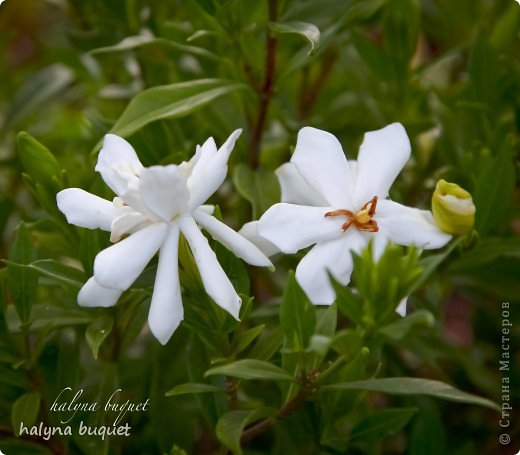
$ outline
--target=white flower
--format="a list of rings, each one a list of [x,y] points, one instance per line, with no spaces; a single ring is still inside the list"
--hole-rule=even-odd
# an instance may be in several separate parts
[[[161,343],[165,344],[183,319],[183,311],[178,273],[178,250],[179,234],[183,234],[189,244],[207,293],[217,304],[238,319],[241,300],[219,263],[206,238],[201,232],[199,226],[205,229],[217,240],[251,265],[272,266],[268,258],[252,243],[212,216],[214,206],[202,205],[219,187],[226,177],[228,159],[241,130],[236,130],[218,150],[212,137],[198,149],[191,160],[178,165],[143,167],[131,145],[122,138],[110,134],[105,137],[96,168],[106,183],[118,196],[111,202],[77,188],[64,189],[57,196],[58,206],[71,224],[92,229],[99,228],[111,232],[111,241],[116,243],[98,254],[94,263],[94,274],[78,293],[78,304],[89,307],[100,306],[105,307],[114,306],[122,292],[129,288],[159,249],[160,255],[148,319],[150,330]]]
[[[282,203],[276,204],[266,211],[257,223],[246,225],[241,232],[256,243],[259,236],[272,244],[269,252],[273,251],[272,246],[285,253],[294,253],[311,245],[315,245],[298,264],[296,271],[297,281],[314,304],[332,304],[335,299],[335,293],[328,277],[328,272],[343,285],[348,285],[353,267],[351,252],[359,253],[373,238],[374,255],[377,260],[390,240],[401,245],[414,245],[427,249],[440,248],[450,240],[451,236],[442,232],[434,222],[431,212],[407,207],[387,199],[390,187],[410,157],[411,149],[409,140],[402,125],[396,122],[380,130],[366,133],[356,162],[348,162],[338,140],[331,134],[308,126],[300,130],[295,150],[290,162],[277,169],[282,191]]]

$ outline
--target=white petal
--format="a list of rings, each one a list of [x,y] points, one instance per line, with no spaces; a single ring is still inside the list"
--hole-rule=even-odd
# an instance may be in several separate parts
[[[281,202],[305,205],[314,206],[327,206],[328,202],[308,183],[300,173],[294,163],[288,162],[279,167],[276,172],[281,188]]]
[[[166,344],[183,319],[184,314],[183,310],[178,273],[178,253],[179,229],[177,225],[172,225],[165,241],[160,250],[158,265],[154,288],[148,318],[148,324],[153,335],[159,340],[162,345]]]
[[[352,176],[345,156],[340,143],[334,135],[324,131],[309,127],[300,129],[294,153],[291,160],[305,180],[332,206],[338,209],[352,207],[354,192],[354,186]]]
[[[194,214],[194,219],[204,228],[210,233],[212,237],[234,253],[237,257],[242,259],[252,265],[264,267],[273,267],[271,262],[262,252],[259,248],[244,237],[214,217],[203,212],[198,209]]]
[[[115,207],[113,203],[78,188],[69,188],[59,192],[56,197],[59,210],[66,216],[68,222],[77,226],[92,229],[102,229],[106,231],[110,231],[112,221],[121,214],[121,211]]]
[[[190,207],[192,210],[198,207],[202,204],[218,189],[225,179],[227,172],[227,163],[231,152],[237,139],[243,131],[239,129],[233,132],[226,141],[216,153],[208,159],[203,161],[200,166],[196,166],[191,176],[188,180],[188,186],[190,194]],[[202,153],[199,161],[203,160]]]
[[[189,194],[186,182],[186,175],[175,165],[169,165],[167,166],[154,166],[144,169],[141,173],[141,179],[140,190],[141,198],[148,210],[164,221],[170,221],[174,216],[185,212],[188,208]]]
[[[403,168],[410,157],[411,151],[410,142],[403,126],[399,123],[393,123],[377,131],[367,132],[361,145],[357,162],[356,197],[356,205],[361,206],[376,196],[382,199],[387,197],[390,188],[397,176]]]
[[[214,139],[211,137],[206,140],[202,146],[198,146],[196,156],[199,156],[194,164],[191,174],[196,180],[198,174],[206,167],[211,160],[217,153],[217,147]]]
[[[400,315],[403,317],[405,317],[407,313],[407,309],[408,297],[404,297],[400,302],[397,307],[395,311]]]
[[[213,205],[202,205],[198,207],[197,210],[202,211],[210,215],[212,215],[215,209],[215,206]]]
[[[121,241],[100,252],[95,258],[94,267],[94,275],[97,282],[102,286],[116,289],[125,290],[129,288],[161,246],[168,232],[168,228],[166,224],[162,223],[156,223],[142,229]]]
[[[373,242],[373,257],[376,262],[380,259],[384,252],[389,241],[388,234],[382,226],[379,226],[379,231],[376,233],[371,233],[365,232],[364,234],[367,239],[367,243],[371,238]]]
[[[380,227],[386,231],[389,239],[398,244],[407,246],[412,244],[418,247],[428,249],[433,249],[442,247],[451,239],[451,235],[443,233],[436,225],[430,211],[407,207],[389,200],[382,200],[378,202],[376,212],[374,218]]]
[[[335,299],[335,293],[331,283],[327,272],[331,273],[338,282],[346,286],[349,282],[353,267],[353,263],[351,251],[359,252],[366,243],[366,238],[358,231],[354,229],[348,229],[340,239],[319,243],[310,250],[299,263],[296,270],[296,279],[313,304],[318,305],[329,305],[333,303]]]
[[[98,156],[97,164],[95,170],[99,172],[105,182],[115,193],[119,195],[126,191],[130,182],[136,179],[143,167],[131,145],[127,141],[120,137],[112,134],[107,134],[104,139],[103,146]]]
[[[220,265],[215,254],[209,245],[208,241],[201,232],[192,217],[184,217],[179,220],[179,224],[181,231],[188,242],[201,276],[204,287],[207,293],[218,305],[229,313],[238,320],[241,301],[233,286]]]
[[[275,245],[265,238],[261,236],[258,231],[258,221],[252,221],[243,225],[243,226],[238,233],[247,239],[254,244],[268,257],[280,252],[280,251]]]
[[[77,298],[79,306],[88,307],[110,307],[116,304],[123,291],[121,290],[103,287],[97,283],[94,277],[91,277],[80,290]]]
[[[150,222],[146,216],[140,213],[130,210],[113,220],[111,227],[111,232],[110,241],[114,243],[119,241],[123,235],[136,232],[144,227],[150,223]]]
[[[272,243],[281,251],[285,253],[294,253],[317,242],[339,238],[342,234],[342,225],[346,222],[346,218],[341,216],[333,217],[325,217],[325,213],[334,209],[327,207],[314,207],[280,203],[269,208],[260,219],[258,226],[258,233]]]

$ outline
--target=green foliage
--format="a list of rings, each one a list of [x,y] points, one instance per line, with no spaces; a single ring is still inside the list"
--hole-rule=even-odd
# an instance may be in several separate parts
[[[13,264],[17,264],[26,265],[32,262],[35,258],[36,254],[30,237],[30,233],[25,223],[21,222],[18,227],[17,233],[10,256],[10,261],[14,263],[8,266],[8,277],[10,290],[14,305],[22,323],[24,324],[28,322],[31,312],[32,307],[36,300],[36,296],[38,279],[38,275],[35,271],[25,267],[18,267]]]
[[[13,428],[18,436],[22,423],[24,427],[32,427],[36,421],[40,406],[41,398],[39,394],[30,392],[31,393],[26,393],[18,398],[13,404],[11,414],[11,420]]]
[[[469,454],[497,450],[496,400],[500,400],[501,373],[492,367],[500,357],[502,301],[507,303],[513,327],[518,327],[520,257],[518,193],[518,133],[520,74],[517,55],[520,9],[515,2],[433,2],[410,0],[263,0],[200,0],[189,2],[74,0],[7,2],[0,6],[0,180],[0,378],[1,450],[8,454],[225,453]],[[477,207],[475,233],[452,241],[438,252],[389,245],[377,262],[370,247],[354,255],[352,281],[345,287],[330,276],[337,300],[329,307],[313,307],[292,273],[304,253],[272,256],[276,272],[248,266],[208,234],[209,243],[243,302],[238,322],[207,296],[190,248],[182,235],[179,244],[179,267],[185,318],[167,346],[160,346],[149,333],[146,323],[157,267],[156,257],[112,309],[81,308],[77,303],[78,291],[93,274],[94,257],[110,245],[108,232],[71,227],[56,206],[56,192],[76,186],[111,201],[115,196],[94,171],[97,151],[106,132],[126,137],[146,166],[185,162],[210,135],[220,145],[234,128],[244,129],[230,158],[228,179],[211,199],[217,217],[236,230],[261,215],[282,197],[275,169],[290,158],[300,127],[311,126],[334,133],[352,160],[364,134],[395,121],[403,123],[412,142],[412,158],[392,186],[390,199],[427,210],[436,181],[442,178],[468,189]],[[122,388],[121,402],[151,399],[148,413],[127,413],[123,420],[132,427],[130,438],[55,436],[51,439],[16,437],[20,424],[60,425],[60,417],[48,409],[64,387],[86,390],[84,398],[102,403],[116,390]],[[110,425],[107,412],[79,413],[71,424]],[[511,383],[518,383],[518,359],[511,359]],[[404,298],[409,303],[405,318],[394,311]],[[514,329],[508,334],[514,347],[519,334]]]
[[[205,372],[205,376],[217,375],[225,375],[238,378],[251,380],[255,379],[258,380],[293,381],[294,379],[291,375],[284,370],[270,363],[263,361],[251,359],[244,359],[224,365],[212,368]]]
[[[383,378],[379,379],[370,379],[362,381],[355,381],[347,383],[341,383],[325,386],[323,390],[335,390],[339,389],[350,390],[365,390],[369,391],[393,394],[404,395],[423,394],[445,399],[484,406],[497,410],[500,407],[491,401],[459,390],[443,382],[418,378]]]
[[[410,420],[417,411],[417,408],[402,408],[394,409],[388,408],[367,417],[358,423],[350,432],[350,437],[352,441],[359,442],[373,443],[387,438],[399,432]]]
[[[132,99],[128,106],[109,132],[124,137],[128,136],[152,122],[163,119],[174,119],[188,115],[203,107],[218,97],[244,87],[240,84],[234,84],[227,81],[215,79],[201,79],[201,80],[156,87],[141,92]]]

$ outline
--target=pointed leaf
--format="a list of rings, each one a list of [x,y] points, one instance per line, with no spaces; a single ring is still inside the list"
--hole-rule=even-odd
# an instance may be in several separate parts
[[[297,34],[305,38],[309,42],[310,46],[308,54],[311,55],[317,51],[320,41],[320,30],[316,25],[309,23],[298,21],[285,22],[287,23],[277,22],[270,22],[269,25],[270,29],[277,33],[286,33]]]
[[[238,84],[218,79],[201,79],[198,80],[154,87],[143,91],[135,96],[112,128],[110,133],[125,137],[129,136],[149,123],[162,119],[171,119],[186,116],[205,106],[215,99],[226,94],[246,87],[242,84]]]
[[[97,319],[89,325],[87,329],[85,334],[86,340],[92,352],[94,359],[98,358],[99,349],[104,341],[112,330],[114,321],[112,317],[106,316],[102,316]]]
[[[400,408],[396,409],[387,409],[381,410],[376,413],[365,418],[356,425],[351,431],[350,435],[351,441],[372,443],[383,440],[398,433],[409,421],[418,410],[415,408]]]
[[[259,409],[247,410],[242,410],[230,411],[222,416],[217,423],[216,428],[216,434],[221,443],[230,449],[234,455],[242,455],[242,451],[240,442],[240,438],[245,427],[250,424],[258,420],[268,417],[274,416],[276,413],[276,409],[270,408],[257,408]]]
[[[315,308],[311,303],[303,291],[298,284],[292,272],[291,272],[288,279],[280,310],[280,322],[284,336],[284,351],[300,352],[305,350],[309,343],[310,338],[313,334],[316,323]]]
[[[186,384],[181,384],[173,388],[166,392],[165,396],[175,396],[187,394],[212,393],[217,392],[221,393],[226,391],[225,390],[215,386],[209,384],[199,383],[184,383]]]
[[[419,378],[399,377],[393,378],[369,379],[367,380],[341,383],[324,386],[321,390],[362,390],[401,395],[412,395],[417,394],[428,395],[448,400],[483,406],[496,410],[500,410],[499,406],[490,400],[459,390],[448,384],[439,381]]]
[[[235,377],[243,379],[254,380],[252,379],[261,380],[288,381],[294,381],[294,378],[286,371],[268,362],[250,359],[243,359],[224,365],[210,369],[205,373],[205,377],[212,375],[223,375]]]
[[[60,187],[55,183],[61,181],[61,167],[52,153],[42,144],[25,132],[20,132],[17,137],[18,151],[22,164],[27,174],[30,176],[34,183],[39,183],[51,190],[55,191]]]
[[[19,267],[8,264],[8,271],[9,285],[16,310],[22,323],[26,323],[30,317],[31,308],[35,301],[38,276],[36,272],[26,267]],[[35,253],[32,241],[25,223],[21,222],[18,227],[18,230],[10,257],[10,261],[19,264],[26,265],[35,260]]]
[[[397,341],[405,337],[414,327],[419,326],[432,328],[435,324],[435,318],[428,310],[419,310],[406,317],[402,318],[395,322],[387,325],[379,329],[378,332],[384,335],[388,338]]]
[[[28,392],[17,399],[12,406],[11,415],[11,420],[14,432],[19,436],[19,432],[21,423],[26,427],[31,427],[35,422],[39,411],[41,399],[39,393]]]

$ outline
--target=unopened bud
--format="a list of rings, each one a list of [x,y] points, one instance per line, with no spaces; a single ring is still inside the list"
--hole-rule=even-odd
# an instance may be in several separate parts
[[[476,208],[473,202],[471,194],[456,184],[447,182],[441,179],[437,183],[436,188],[432,197],[432,208],[433,216],[438,227],[445,232],[452,234],[461,235],[466,234],[474,226]]]

